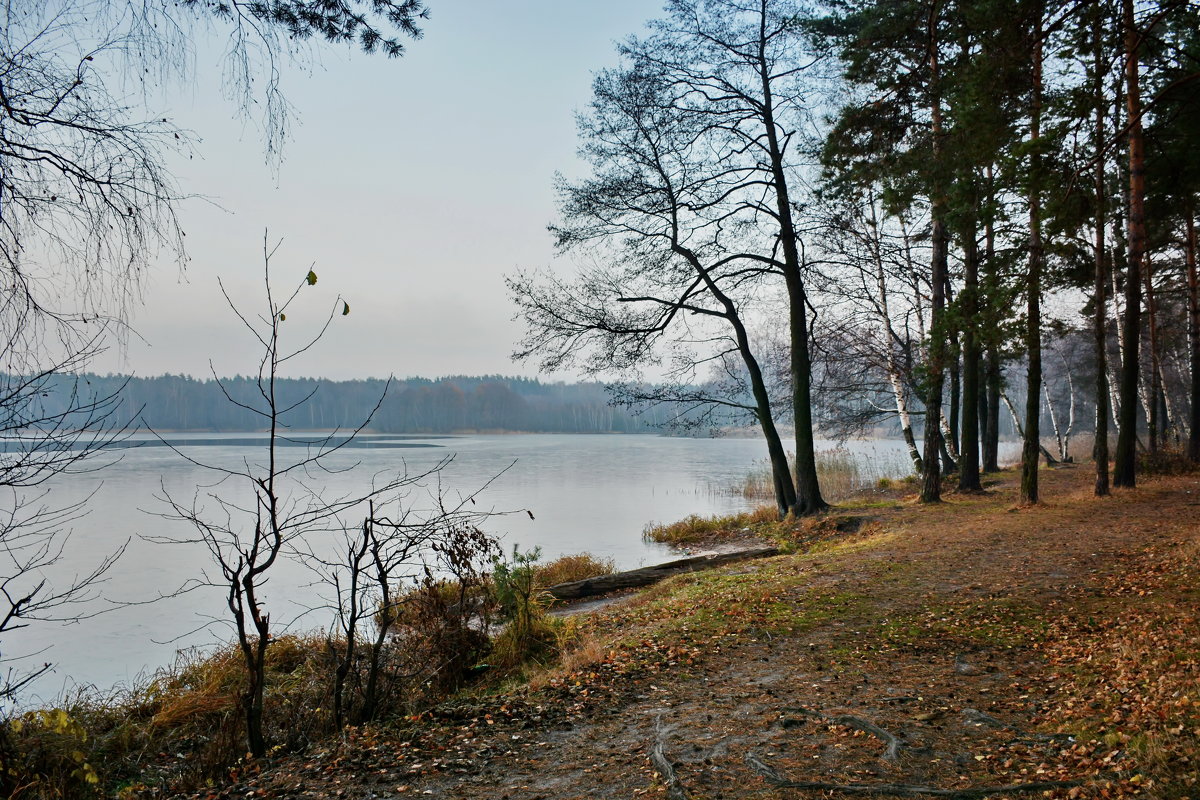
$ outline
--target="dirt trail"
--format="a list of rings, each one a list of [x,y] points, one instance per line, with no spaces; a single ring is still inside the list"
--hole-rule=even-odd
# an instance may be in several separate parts
[[[1078,741],[1060,730],[1065,699],[1061,665],[1052,665],[1057,640],[1074,637],[1072,625],[1107,608],[1125,575],[1168,568],[1179,552],[1197,550],[1200,476],[1163,477],[1099,502],[1091,498],[1087,467],[1042,470],[1043,506],[1015,510],[1011,475],[980,496],[950,496],[943,505],[859,509],[876,520],[842,544],[819,552],[734,566],[690,579],[694,596],[707,600],[671,620],[650,622],[674,585],[599,612],[592,638],[626,643],[585,660],[539,689],[449,705],[404,734],[360,733],[337,749],[309,754],[214,795],[313,798],[626,798],[656,796],[704,798],[851,796],[773,785],[784,782],[872,787],[879,796],[905,796],[915,786],[978,797],[985,787],[1063,783],[1049,797],[1093,797],[1156,792],[1141,788],[1104,743]],[[720,591],[741,598],[725,625],[712,617]],[[1045,796],[1040,791],[1001,791],[992,797]]]

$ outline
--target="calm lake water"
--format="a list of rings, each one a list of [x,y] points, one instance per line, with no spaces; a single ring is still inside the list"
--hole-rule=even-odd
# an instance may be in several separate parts
[[[314,476],[306,482],[334,495],[358,491],[375,476],[398,471],[422,472],[449,455],[455,457],[442,474],[442,486],[450,492],[475,490],[503,471],[480,497],[478,507],[520,512],[493,518],[489,525],[507,550],[540,546],[546,558],[585,550],[615,559],[619,568],[631,568],[672,558],[669,549],[642,541],[643,526],[652,521],[673,521],[692,513],[709,514],[743,510],[748,502],[731,490],[766,454],[761,440],[744,438],[698,439],[636,435],[513,435],[437,437],[365,437],[359,446],[338,451],[328,464],[344,471]],[[61,582],[89,568],[128,539],[128,550],[108,575],[99,598],[82,610],[101,611],[108,601],[137,604],[172,590],[211,566],[206,551],[196,545],[153,544],[141,537],[187,536],[191,530],[185,523],[164,518],[163,490],[182,500],[212,492],[226,498],[238,498],[245,489],[232,480],[214,486],[215,476],[188,460],[235,467],[263,456],[253,436],[172,436],[180,452],[143,439],[147,446],[122,450],[117,462],[95,473],[71,476],[52,485],[50,502],[61,505],[90,496],[87,516],[75,522],[63,559],[50,577]],[[4,656],[32,654],[26,665],[52,661],[57,667],[34,686],[30,701],[45,700],[79,685],[114,686],[171,661],[179,648],[211,645],[232,635],[222,622],[223,598],[217,590],[203,590],[145,605],[126,605],[74,624],[38,623],[5,637]],[[318,604],[310,575],[297,565],[283,564],[263,594],[274,621],[302,629],[323,628],[327,619],[303,610]],[[903,471],[906,457],[902,441],[871,440],[843,445],[879,473]],[[304,451],[288,448],[283,456],[296,457]]]

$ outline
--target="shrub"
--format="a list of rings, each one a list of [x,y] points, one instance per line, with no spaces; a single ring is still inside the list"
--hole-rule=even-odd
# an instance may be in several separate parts
[[[611,572],[614,565],[610,560],[602,560],[586,554],[561,558],[544,565],[538,564],[541,552],[539,547],[522,554],[514,545],[511,559],[499,558],[494,561],[493,589],[498,607],[507,624],[493,640],[492,660],[499,666],[510,669],[519,667],[529,662],[544,665],[559,657],[576,637],[576,627],[573,619],[549,617],[546,612],[553,599],[544,589],[550,582],[575,579],[571,575],[590,577],[603,571]]]
[[[4,741],[0,745],[0,786],[12,800],[70,797],[83,798],[96,796],[100,779],[89,759],[88,734],[78,720],[64,708],[54,708],[28,712],[5,722],[0,734]]]
[[[244,662],[236,644],[209,652],[185,651],[172,665],[114,696],[82,692],[56,709],[36,711],[0,723],[0,796],[32,800],[61,800],[65,798],[172,796],[224,781],[245,757],[245,718],[239,701],[247,683]],[[362,643],[348,685],[360,710],[369,661],[378,653],[377,717],[413,713],[435,703],[462,685],[469,668],[488,650],[488,637],[472,623],[475,611],[454,600],[460,595],[431,584],[406,595],[403,619],[375,652],[373,642]],[[333,672],[345,642],[327,634],[282,635],[271,640],[266,657],[267,742],[271,752],[296,752],[338,733],[331,707]],[[554,643],[553,631],[544,637]]]
[[[1178,446],[1162,446],[1156,453],[1144,452],[1138,452],[1138,472],[1149,475],[1174,475],[1185,474],[1196,470],[1197,465],[1187,457],[1186,449]]]

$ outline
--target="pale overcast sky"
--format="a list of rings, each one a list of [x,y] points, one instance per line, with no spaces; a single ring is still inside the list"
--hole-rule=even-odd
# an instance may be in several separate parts
[[[132,340],[123,359],[111,353],[95,366],[104,371],[207,374],[210,357],[221,375],[253,371],[256,353],[220,298],[216,278],[256,309],[264,229],[282,244],[272,265],[277,277],[299,280],[312,265],[321,280],[308,297],[330,302],[339,291],[351,305],[351,316],[337,318],[325,340],[293,367],[292,373],[337,378],[494,373],[533,374],[533,367],[513,365],[508,356],[521,332],[503,285],[504,273],[550,263],[553,249],[545,227],[554,218],[553,173],[579,171],[573,113],[588,104],[592,72],[615,63],[614,41],[636,33],[662,10],[659,0],[433,0],[423,39],[411,43],[405,57],[392,60],[335,47],[318,47],[320,62],[310,70],[288,69],[282,83],[299,119],[276,172],[265,163],[262,137],[221,95],[216,52],[199,47],[194,85],[173,88],[167,114],[199,136],[196,156],[175,169],[183,190],[220,205],[190,199],[180,208],[191,260],[184,274],[165,262],[154,276],[132,323],[144,341]]]

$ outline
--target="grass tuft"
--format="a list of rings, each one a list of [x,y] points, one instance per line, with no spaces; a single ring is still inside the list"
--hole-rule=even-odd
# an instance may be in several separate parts
[[[777,527],[780,523],[778,512],[774,506],[762,505],[751,511],[721,516],[706,517],[691,515],[674,523],[666,524],[650,523],[644,529],[643,538],[649,541],[678,546],[706,543],[716,540],[743,537],[762,537],[768,528]]]
[[[563,555],[552,561],[535,565],[534,572],[537,582],[544,588],[567,582],[582,580],[612,573],[616,570],[615,559],[600,557],[585,552],[583,553]]]

